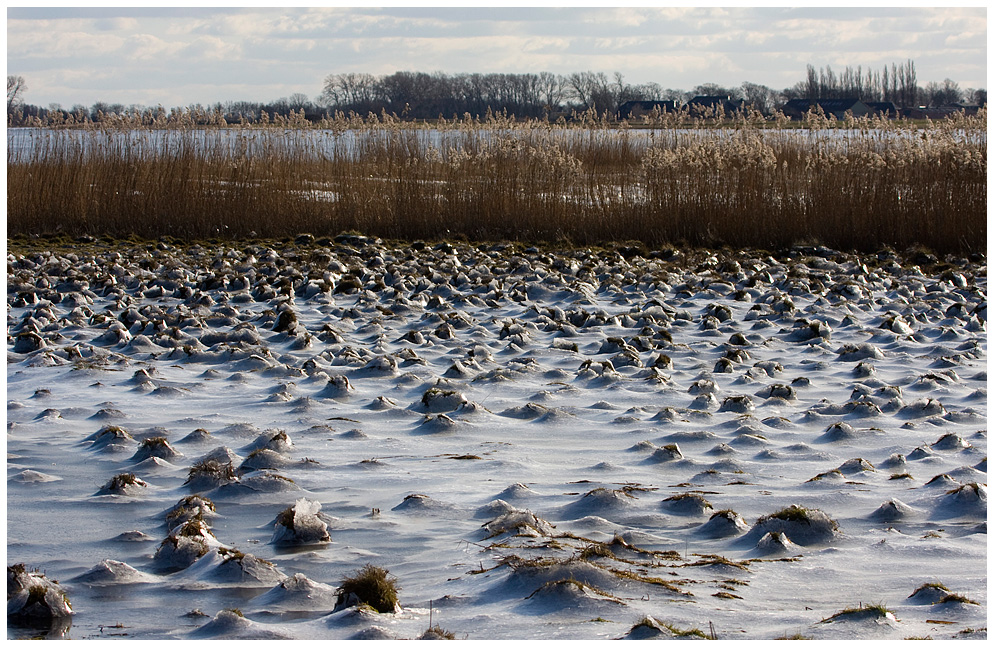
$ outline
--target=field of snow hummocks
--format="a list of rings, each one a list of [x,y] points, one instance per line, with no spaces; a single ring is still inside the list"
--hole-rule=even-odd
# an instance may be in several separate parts
[[[8,637],[67,634],[71,638],[416,638],[433,625],[460,638],[555,639],[694,636],[764,639],[799,635],[814,638],[986,637],[986,349],[986,261],[875,254],[860,257],[812,247],[781,255],[671,250],[642,256],[627,248],[548,252],[520,246],[389,245],[357,236],[329,240],[178,248],[163,243],[107,245],[94,241],[60,253],[13,248],[8,257],[7,482],[7,581],[58,582],[73,611],[47,629],[9,627]],[[368,564],[388,570],[400,589],[395,612],[339,604],[338,585]],[[25,592],[7,612],[26,606]]]

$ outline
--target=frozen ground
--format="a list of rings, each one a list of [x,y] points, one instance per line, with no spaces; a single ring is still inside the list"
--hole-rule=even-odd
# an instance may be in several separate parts
[[[60,581],[73,605],[71,638],[415,638],[434,624],[462,639],[667,637],[690,630],[724,639],[986,637],[986,261],[847,254],[803,248],[783,256],[698,252],[634,255],[627,249],[552,254],[518,247],[392,246],[349,237],[298,245],[199,247],[85,245],[74,251],[13,253],[8,256],[7,559]],[[386,568],[400,585],[400,611],[334,610],[337,585],[367,563]],[[34,636],[38,630],[9,628],[8,637]]]

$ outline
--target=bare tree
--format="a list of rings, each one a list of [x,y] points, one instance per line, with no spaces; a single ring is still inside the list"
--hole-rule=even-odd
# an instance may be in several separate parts
[[[25,80],[22,76],[16,75],[7,75],[7,91],[8,111],[23,102],[23,95],[27,88]]]
[[[780,102],[780,98],[777,93],[767,86],[748,82],[744,82],[741,87],[741,91],[746,105],[756,110],[765,115],[771,114],[776,104]]]

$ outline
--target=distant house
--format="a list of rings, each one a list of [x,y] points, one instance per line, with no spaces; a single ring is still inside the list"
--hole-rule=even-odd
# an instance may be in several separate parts
[[[893,119],[898,117],[898,109],[894,103],[889,101],[873,102],[868,101],[864,103],[871,110],[871,114],[878,115]]]
[[[637,100],[639,101],[626,101],[618,107],[618,119],[630,119],[650,115],[657,111],[661,113],[671,112],[677,110],[676,101]]]
[[[692,99],[687,103],[687,107],[691,115],[698,116],[716,112],[719,106],[723,109],[723,112],[727,115],[743,109],[744,101],[740,99],[734,100],[729,96],[720,96],[698,95]]]
[[[861,117],[870,114],[871,108],[858,99],[794,99],[786,103],[781,110],[784,114],[792,119],[802,119],[814,107],[820,107],[826,116],[831,115],[840,120],[844,118],[848,111],[855,117]]]
[[[968,116],[976,115],[980,106],[954,103],[939,107],[929,107],[921,106],[917,108],[907,108],[902,111],[904,116],[910,119],[924,119],[926,118],[934,120],[943,119],[958,113],[963,113]]]

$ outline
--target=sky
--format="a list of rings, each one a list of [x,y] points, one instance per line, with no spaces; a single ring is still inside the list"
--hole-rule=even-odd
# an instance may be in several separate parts
[[[807,64],[839,72],[848,65],[876,70],[913,59],[919,84],[951,78],[962,88],[987,88],[987,8],[985,3],[957,8],[901,7],[764,8],[707,6],[696,8],[634,6],[623,8],[572,6],[466,8],[401,6],[362,7],[322,6],[291,8],[227,7],[7,7],[7,73],[25,77],[24,101],[38,106],[107,103],[169,107],[240,100],[266,102],[300,92],[315,100],[329,74],[352,72],[385,75],[398,71],[459,73],[604,72],[610,77],[619,71],[628,84],[654,82],[665,88],[689,90],[703,82],[735,87],[746,81],[781,90],[804,80]]]

